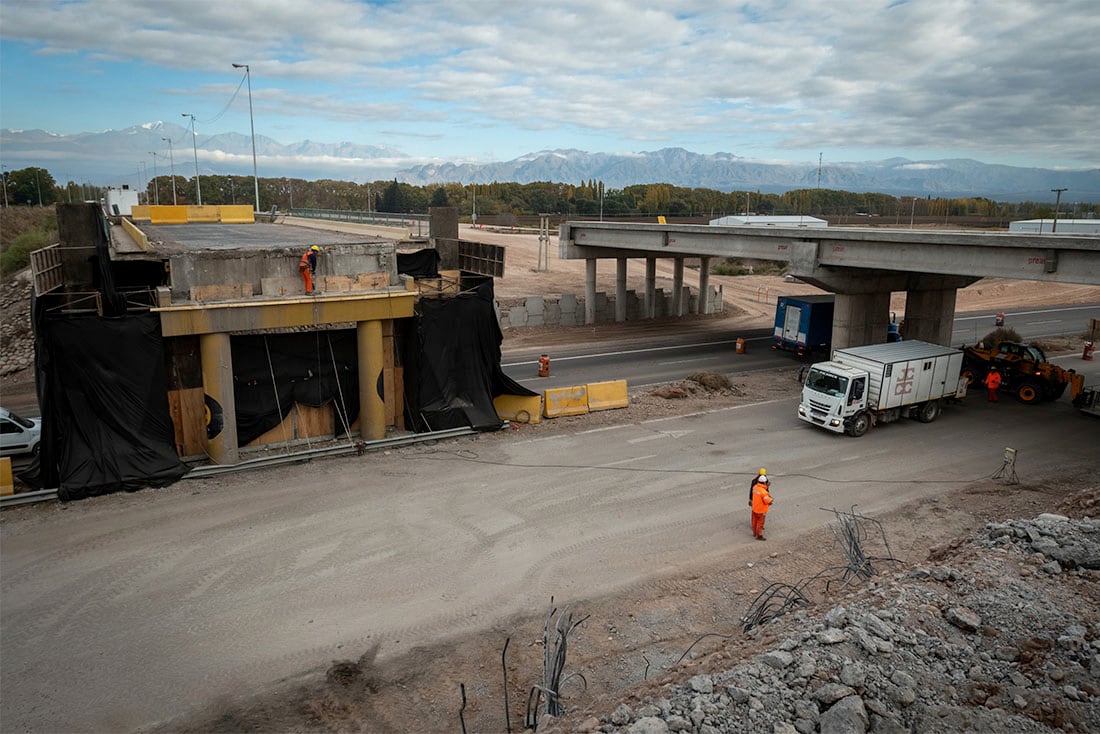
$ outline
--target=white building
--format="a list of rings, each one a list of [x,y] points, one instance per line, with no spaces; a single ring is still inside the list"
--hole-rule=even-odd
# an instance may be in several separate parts
[[[712,220],[708,224],[715,226],[756,226],[825,228],[829,225],[826,220],[808,216],[791,215],[779,216],[747,215],[731,215]]]
[[[1055,234],[1100,234],[1100,219],[1058,219]],[[1054,219],[1033,219],[1009,222],[1009,232],[1051,234],[1054,227]]]

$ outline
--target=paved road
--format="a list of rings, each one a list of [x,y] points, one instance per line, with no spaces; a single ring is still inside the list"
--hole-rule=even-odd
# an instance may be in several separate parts
[[[777,508],[768,521],[769,536],[789,537],[826,521],[819,508],[852,506],[872,515],[997,471],[1005,445],[1019,448],[1019,475],[1034,483],[1068,472],[1095,471],[1100,421],[1077,413],[1065,402],[1031,407],[1008,401],[993,405],[971,398],[930,425],[904,421],[875,429],[861,439],[831,434],[796,421],[793,399],[580,433],[529,439],[503,433],[355,458],[335,459],[223,478],[185,481],[167,489],[98,498],[61,508],[17,508],[3,513],[0,595],[4,731],[71,731],[129,730],[173,717],[219,697],[249,692],[282,678],[355,656],[377,640],[385,657],[451,635],[481,630],[513,613],[540,613],[552,594],[561,604],[606,593],[699,563],[733,556],[750,559],[769,550],[748,538],[744,502],[747,481],[762,463],[774,477]],[[1096,381],[1100,368],[1085,362]]]
[[[536,391],[552,387],[560,387],[612,379],[626,379],[631,387],[677,381],[696,370],[709,370],[724,373],[780,367],[797,363],[791,353],[771,351],[771,329],[739,330],[736,335],[747,340],[748,352],[743,355],[735,355],[735,338],[706,339],[678,333],[675,327],[670,327],[666,336],[648,338],[645,343],[617,349],[608,349],[604,346],[555,348],[551,350],[552,368],[550,378],[538,378],[536,362],[541,350],[529,349],[510,351],[503,356],[503,368],[509,376]],[[1090,318],[1100,319],[1100,304],[1043,307],[1039,309],[1006,313],[1006,325],[1014,329],[1026,340],[1047,336],[1082,333],[1087,327]],[[954,345],[973,344],[994,329],[994,312],[957,314],[952,339]]]

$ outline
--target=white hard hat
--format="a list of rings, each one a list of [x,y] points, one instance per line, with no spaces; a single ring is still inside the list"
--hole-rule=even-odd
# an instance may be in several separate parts
[[[765,475],[761,475],[758,480],[758,481],[766,484],[769,483],[769,478]]]

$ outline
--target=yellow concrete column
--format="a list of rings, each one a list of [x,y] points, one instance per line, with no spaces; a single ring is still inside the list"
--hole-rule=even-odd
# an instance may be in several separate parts
[[[230,335],[222,332],[199,335],[199,340],[204,392],[206,401],[208,432],[207,451],[212,461],[218,464],[235,464],[239,462],[235,408],[235,400]]]
[[[357,323],[357,346],[360,406],[360,433],[364,440],[378,440],[385,437],[385,403],[382,393],[382,376],[384,365],[384,357],[382,337],[382,325],[380,321],[374,320]]]

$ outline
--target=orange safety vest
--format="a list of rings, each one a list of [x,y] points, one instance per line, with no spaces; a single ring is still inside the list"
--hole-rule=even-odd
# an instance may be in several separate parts
[[[995,390],[999,389],[1002,382],[1002,378],[999,372],[991,372],[986,376],[985,385],[988,389]]]
[[[302,255],[300,261],[299,266],[300,272],[311,268],[311,264],[309,256],[312,251],[308,251]]]
[[[768,486],[762,483],[758,483],[753,486],[752,507],[752,512],[759,514],[766,514],[772,501]]]

